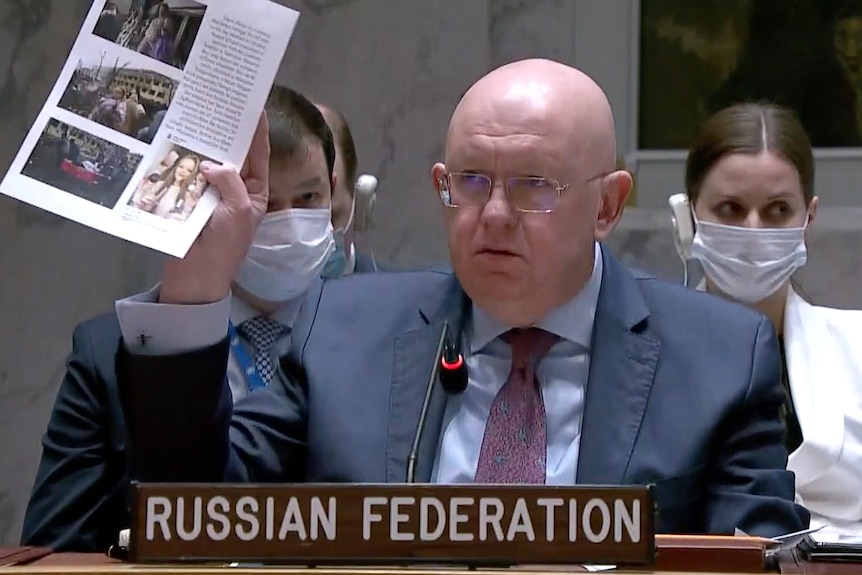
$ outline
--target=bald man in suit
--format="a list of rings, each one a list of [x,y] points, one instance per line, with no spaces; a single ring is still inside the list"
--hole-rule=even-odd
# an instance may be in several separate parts
[[[633,179],[616,167],[613,115],[603,91],[581,71],[548,60],[526,60],[497,68],[472,86],[455,109],[447,135],[445,161],[431,167],[431,182],[444,216],[453,269],[356,275],[333,282],[322,281],[309,294],[277,381],[232,406],[224,379],[227,314],[231,278],[267,200],[265,129],[256,134],[246,175],[224,167],[209,173],[223,204],[213,223],[231,234],[202,235],[189,256],[166,265],[160,294],[118,302],[125,337],[118,351],[117,376],[127,420],[134,478],[144,481],[315,482],[403,482],[407,475],[408,459],[441,331],[448,323],[461,341],[468,372],[466,390],[449,394],[435,387],[417,460],[416,480],[435,483],[654,484],[659,513],[658,532],[732,534],[736,528],[763,537],[803,530],[810,520],[806,510],[794,504],[794,477],[786,469],[779,348],[769,320],[749,309],[626,269],[603,243],[620,220]],[[170,328],[180,321],[189,328],[178,339]],[[208,252],[224,255],[217,268],[205,256]],[[140,342],[141,328],[153,337]]]

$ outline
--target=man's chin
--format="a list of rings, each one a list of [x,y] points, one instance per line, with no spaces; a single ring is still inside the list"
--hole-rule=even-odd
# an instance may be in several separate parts
[[[470,280],[465,284],[465,289],[473,300],[486,302],[490,305],[504,305],[508,306],[517,305],[517,302],[529,299],[530,294],[524,285],[522,276],[500,271],[500,272],[472,273]]]
[[[265,314],[273,313],[291,300],[287,300],[275,302],[264,299],[252,293],[235,282],[232,285],[232,295],[258,311]]]

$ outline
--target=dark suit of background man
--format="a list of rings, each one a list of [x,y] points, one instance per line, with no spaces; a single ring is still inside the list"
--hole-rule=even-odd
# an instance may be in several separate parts
[[[276,87],[267,104],[272,155],[269,165],[270,175],[269,218],[259,230],[256,244],[243,264],[228,307],[235,340],[228,362],[228,376],[233,400],[246,395],[250,387],[267,378],[266,357],[276,357],[290,346],[291,330],[303,294],[336,253],[330,219],[336,219],[335,208],[330,218],[331,191],[338,181],[334,140],[321,114],[310,101],[289,89]],[[124,423],[117,394],[114,358],[121,334],[116,315],[112,312],[84,322],[74,331],[73,348],[43,441],[43,452],[23,525],[22,542],[61,550],[103,552],[116,540],[119,530],[129,526]],[[272,261],[254,258],[267,247],[266,242],[287,247],[278,249]],[[250,367],[264,378],[245,374]],[[225,331],[226,321],[212,330]],[[336,268],[343,270],[344,258]],[[178,335],[184,326],[176,325]]]
[[[794,479],[786,470],[778,346],[770,323],[759,314],[711,296],[630,273],[601,244],[618,222],[633,181],[626,171],[614,171],[616,152],[612,111],[599,86],[577,70],[546,60],[526,60],[498,68],[471,87],[454,112],[446,139],[446,164],[434,164],[431,177],[443,207],[454,274],[445,270],[359,275],[321,284],[309,294],[279,380],[232,406],[225,377],[227,305],[231,280],[266,200],[266,131],[258,131],[249,156],[253,161],[244,181],[231,169],[211,169],[209,179],[221,192],[222,204],[210,224],[226,233],[202,235],[187,258],[166,263],[160,293],[117,303],[125,338],[118,354],[118,381],[132,455],[131,474],[142,481],[213,481],[402,482],[442,324],[449,320],[463,336],[470,376],[465,393],[449,396],[437,389],[419,455],[417,480],[444,483],[655,484],[662,532],[748,533],[772,536],[805,528],[809,514],[794,504]],[[142,343],[134,326],[145,325],[152,338]],[[171,328],[179,322],[186,326],[180,343]],[[212,265],[212,253],[220,254],[218,269]]]

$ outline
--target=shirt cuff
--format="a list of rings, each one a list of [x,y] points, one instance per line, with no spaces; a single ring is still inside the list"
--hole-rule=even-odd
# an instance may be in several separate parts
[[[195,351],[217,344],[227,335],[231,306],[231,296],[210,304],[194,305],[158,304],[160,286],[158,285],[147,292],[116,301],[115,308],[126,349],[132,354],[143,355],[172,355]]]

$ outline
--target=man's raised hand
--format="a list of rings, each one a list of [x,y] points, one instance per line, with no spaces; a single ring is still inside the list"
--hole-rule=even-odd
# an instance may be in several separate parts
[[[265,214],[268,201],[270,148],[267,121],[265,111],[261,116],[243,167],[239,172],[234,166],[202,162],[201,172],[220,197],[218,204],[207,224],[184,258],[171,258],[164,265],[159,301],[163,303],[182,304],[204,304],[218,301],[229,295],[232,282],[252,242],[257,226]]]

